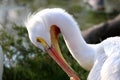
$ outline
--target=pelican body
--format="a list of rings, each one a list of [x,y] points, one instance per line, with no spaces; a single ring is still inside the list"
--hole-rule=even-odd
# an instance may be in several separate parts
[[[74,71],[68,64],[62,56],[61,52],[59,48],[58,39],[58,35],[60,32],[63,36],[66,44],[71,54],[76,60],[80,65],[80,66],[89,71],[90,69],[90,73],[88,77],[88,80],[120,80],[120,76],[119,78],[120,72],[120,49],[120,38],[118,37],[113,37],[109,38],[98,44],[87,44],[84,40],[82,36],[78,25],[74,18],[64,10],[59,8],[54,8],[50,9],[45,9],[33,14],[33,15],[28,16],[28,18],[25,23],[26,26],[28,31],[29,37],[32,43],[39,48],[43,50],[48,52],[51,57],[60,65],[63,70],[67,73],[71,80],[80,80],[80,79],[76,74]]]

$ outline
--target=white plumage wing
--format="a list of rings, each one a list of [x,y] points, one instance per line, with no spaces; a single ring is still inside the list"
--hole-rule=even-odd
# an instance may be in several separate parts
[[[107,59],[104,63],[102,67],[101,74],[101,80],[120,80],[120,54],[118,55],[112,56]],[[114,53],[113,52],[113,54],[114,54]]]

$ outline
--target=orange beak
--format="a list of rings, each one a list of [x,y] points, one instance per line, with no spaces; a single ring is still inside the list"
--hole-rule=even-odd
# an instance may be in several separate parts
[[[46,50],[53,59],[54,60],[55,60],[60,67],[67,73],[70,78],[70,80],[80,80],[80,78],[76,75],[75,70],[74,72],[72,68],[71,68],[63,57],[60,50],[58,43],[58,35],[59,31],[57,27],[56,26],[52,26],[50,31],[51,35],[51,38],[52,46],[49,46],[44,40],[44,39],[38,37],[37,40],[39,42],[44,46]]]
[[[68,75],[70,78],[70,80],[81,80],[79,78],[72,69],[66,62],[66,61],[62,59],[64,57],[61,57],[59,53],[52,47],[49,47],[47,50],[47,51],[49,54],[58,64]]]

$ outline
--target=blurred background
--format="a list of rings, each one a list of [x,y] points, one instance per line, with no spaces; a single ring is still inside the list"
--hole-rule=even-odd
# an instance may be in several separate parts
[[[4,65],[3,80],[69,80],[69,78],[65,72],[56,64],[48,54],[43,52],[39,49],[34,46],[30,41],[28,37],[27,31],[24,25],[24,22],[28,14],[33,13],[33,12],[47,8],[62,8],[69,12],[73,16],[80,26],[80,28],[82,31],[100,23],[105,22],[113,18],[119,14],[119,8],[118,6],[120,2],[120,0],[71,0],[0,0],[0,44],[2,47],[4,55]],[[70,65],[76,72],[82,80],[86,80],[89,72],[80,67],[80,66],[73,58],[69,52],[66,46],[62,37],[62,35],[60,35],[59,40],[60,47],[64,57]]]

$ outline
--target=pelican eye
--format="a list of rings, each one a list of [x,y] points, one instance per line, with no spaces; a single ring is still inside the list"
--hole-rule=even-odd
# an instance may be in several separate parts
[[[49,46],[46,41],[42,38],[41,37],[37,37],[36,40],[38,42],[45,48],[49,48]]]

